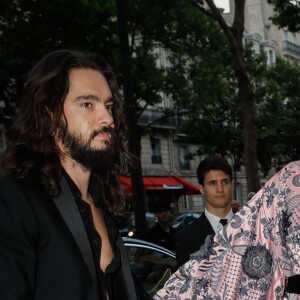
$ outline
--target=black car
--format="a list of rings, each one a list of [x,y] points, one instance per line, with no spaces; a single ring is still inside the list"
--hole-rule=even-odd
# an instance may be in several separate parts
[[[143,299],[152,299],[153,295],[155,295],[158,290],[162,288],[164,284],[174,272],[177,268],[177,263],[175,253],[169,250],[149,242],[131,238],[123,237],[124,242],[132,271],[137,281],[137,285],[141,286],[145,294]]]
[[[184,211],[186,212],[181,212],[176,214],[173,216],[172,217],[170,221],[170,224],[174,229],[179,230],[188,225],[192,222],[199,218],[201,216],[202,212],[196,211]]]
[[[122,236],[127,236],[131,237],[135,235],[136,230],[134,213],[132,212],[127,212],[119,215],[118,214],[116,219],[119,227],[119,230]],[[151,213],[150,212],[146,212],[146,220],[147,230],[151,229],[156,223],[157,222],[157,218]]]

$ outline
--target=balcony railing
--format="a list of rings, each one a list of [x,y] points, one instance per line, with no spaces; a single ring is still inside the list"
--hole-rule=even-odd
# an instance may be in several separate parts
[[[299,58],[300,58],[300,46],[296,44],[286,40],[283,40],[282,43],[282,50],[284,55],[290,55],[295,56]]]
[[[177,119],[177,118],[173,116],[171,117],[166,117],[162,112],[155,110],[147,110],[143,112],[143,113],[139,118],[138,122],[139,124],[148,125],[153,123],[153,124],[154,127],[158,126],[172,128],[176,129]]]

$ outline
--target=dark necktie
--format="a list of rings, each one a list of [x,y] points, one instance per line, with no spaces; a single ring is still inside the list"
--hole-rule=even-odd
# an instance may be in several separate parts
[[[226,219],[220,219],[220,221],[219,221],[222,225],[223,227],[227,224],[228,220]]]

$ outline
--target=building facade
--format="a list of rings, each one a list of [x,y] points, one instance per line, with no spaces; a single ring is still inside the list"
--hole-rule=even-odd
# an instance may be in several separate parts
[[[141,158],[143,171],[143,175],[148,176],[164,176],[177,175],[181,176],[194,185],[198,185],[196,174],[196,170],[199,163],[203,157],[196,157],[192,160],[186,160],[185,156],[196,151],[198,147],[194,145],[177,143],[179,134],[177,127],[179,121],[176,117],[164,119],[160,108],[172,108],[172,101],[165,97],[160,106],[151,107],[144,112],[139,121],[139,125],[143,128],[149,127],[142,139],[142,153]],[[245,11],[245,24],[244,43],[251,42],[255,51],[258,53],[262,51],[266,54],[267,60],[266,64],[270,66],[276,62],[276,57],[282,57],[294,61],[296,64],[300,62],[300,33],[291,33],[284,29],[280,29],[269,20],[273,13],[273,7],[264,0],[246,0]],[[244,167],[235,167],[234,157],[227,157],[228,161],[233,167],[233,186],[232,199],[236,199],[242,204],[246,203],[248,194],[247,185],[247,181]],[[195,210],[203,210],[204,206],[202,195],[182,195],[173,203],[174,211]],[[224,18],[229,24],[232,23],[234,11],[234,0],[228,0],[226,7],[219,7],[222,8]],[[163,66],[168,64],[166,54],[161,49],[159,55],[160,59],[159,63]],[[266,182],[267,178],[262,177],[261,182],[262,185]],[[269,177],[276,171],[271,169]],[[219,5],[223,1],[215,1]]]

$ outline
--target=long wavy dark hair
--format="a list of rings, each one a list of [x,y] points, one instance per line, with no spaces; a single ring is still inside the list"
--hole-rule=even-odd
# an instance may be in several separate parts
[[[69,73],[71,69],[89,68],[98,71],[104,76],[108,83],[114,99],[113,117],[115,129],[117,150],[118,156],[111,169],[97,177],[101,193],[112,211],[116,211],[124,203],[125,195],[119,181],[119,176],[123,167],[133,159],[126,148],[127,140],[127,129],[124,112],[124,103],[119,94],[118,87],[110,66],[97,55],[93,54],[86,54],[68,50],[58,50],[48,54],[39,61],[29,73],[24,88],[24,93],[18,114],[8,134],[9,146],[3,157],[3,167],[6,174],[14,174],[22,178],[32,170],[39,172],[42,182],[46,187],[51,196],[57,196],[60,192],[59,182],[62,170],[60,159],[61,154],[55,142],[55,135],[63,114],[63,105],[69,90]]]

